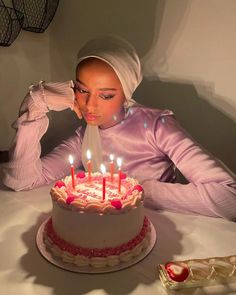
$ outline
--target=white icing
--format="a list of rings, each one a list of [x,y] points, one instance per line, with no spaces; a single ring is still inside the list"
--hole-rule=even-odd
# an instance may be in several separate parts
[[[65,240],[65,241],[74,245],[86,248],[98,248],[115,247],[127,242],[139,234],[142,228],[144,216],[142,202],[137,207],[122,214],[95,214],[87,212],[83,213],[66,210],[53,201],[52,220],[54,229],[58,236]]]

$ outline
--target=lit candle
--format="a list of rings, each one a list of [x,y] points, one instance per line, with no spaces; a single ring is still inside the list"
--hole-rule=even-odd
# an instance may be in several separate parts
[[[86,153],[88,161],[87,162],[88,177],[88,182],[91,182],[91,173],[92,169],[91,158],[91,151],[89,150],[87,150],[87,153]]]
[[[114,168],[114,155],[112,154],[110,154],[110,174],[111,182],[113,182]]]
[[[72,155],[69,155],[69,159],[71,170],[72,185],[73,189],[75,189],[75,184],[74,169],[74,164],[73,166],[74,162],[73,157]]]
[[[118,173],[118,193],[122,192],[121,191],[121,171],[122,159],[121,158],[117,158]]]
[[[106,179],[105,175],[106,173],[106,168],[104,164],[101,164],[100,168],[103,176],[102,181],[102,200],[105,200],[106,188]]]

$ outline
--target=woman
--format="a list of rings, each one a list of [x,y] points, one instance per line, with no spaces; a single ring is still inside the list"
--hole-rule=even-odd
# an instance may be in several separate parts
[[[236,218],[236,181],[221,163],[204,151],[183,129],[175,119],[172,111],[146,108],[135,103],[131,95],[142,80],[141,65],[138,57],[133,47],[124,40],[117,37],[110,37],[100,38],[89,41],[79,52],[75,84],[71,81],[63,83],[48,83],[40,82],[38,86],[32,86],[21,107],[19,117],[14,125],[17,131],[15,139],[10,152],[10,161],[4,166],[4,183],[15,190],[31,189],[40,185],[48,183],[69,174],[68,155],[73,154],[77,168],[86,169],[86,149],[92,150],[93,160],[93,165],[96,171],[101,162],[108,163],[110,154],[114,154],[123,158],[122,170],[130,175],[139,179],[143,186],[145,195],[145,204],[157,209],[166,209],[181,212],[223,217],[232,220]],[[76,130],[75,135],[65,141],[45,157],[40,158],[40,140],[48,127],[48,120],[46,113],[50,110],[58,111],[69,108],[76,112],[79,118],[84,118],[87,124],[86,130],[81,127]],[[189,182],[188,184],[177,183],[176,176],[177,167]]]

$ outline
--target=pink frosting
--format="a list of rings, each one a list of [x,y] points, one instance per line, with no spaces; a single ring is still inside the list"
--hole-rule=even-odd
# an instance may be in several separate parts
[[[86,176],[84,171],[81,171],[77,173],[76,176],[78,178],[85,178],[85,176]]]
[[[140,185],[135,185],[133,189],[134,190],[138,190],[140,192],[144,191],[143,190],[142,186]]]
[[[121,172],[121,179],[126,179],[127,175],[126,173]]]
[[[55,184],[54,187],[59,187],[57,188],[66,187],[66,185],[62,180],[58,180]]]
[[[68,197],[66,198],[66,202],[68,205],[72,203],[75,199],[75,196],[71,194],[68,194]]]
[[[120,200],[121,199],[115,199],[111,200],[111,205],[113,206],[118,210],[120,210],[122,208],[122,204]]]

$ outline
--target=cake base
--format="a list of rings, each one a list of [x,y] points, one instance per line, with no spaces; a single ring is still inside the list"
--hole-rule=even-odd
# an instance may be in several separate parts
[[[69,263],[63,262],[60,258],[54,257],[50,251],[47,248],[43,240],[43,234],[46,224],[50,218],[50,217],[44,221],[39,228],[36,238],[36,243],[39,251],[44,258],[56,266],[62,268],[62,269],[74,272],[91,274],[106,273],[112,272],[124,269],[129,267],[137,263],[143,259],[150,253],[154,246],[156,241],[156,231],[153,225],[149,219],[151,230],[151,237],[150,242],[147,248],[142,251],[139,256],[135,257],[131,260],[127,262],[123,262],[118,265],[106,267],[96,268],[89,266],[77,266]]]

